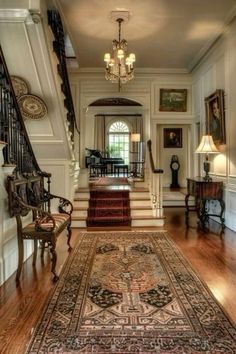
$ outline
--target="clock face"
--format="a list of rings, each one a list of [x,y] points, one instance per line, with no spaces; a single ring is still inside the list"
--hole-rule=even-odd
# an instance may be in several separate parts
[[[171,165],[171,167],[174,171],[175,170],[179,169],[179,163],[175,162],[174,161]]]

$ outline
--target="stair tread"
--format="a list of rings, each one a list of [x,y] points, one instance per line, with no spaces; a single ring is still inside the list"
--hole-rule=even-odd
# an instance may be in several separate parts
[[[110,221],[111,218],[106,217],[108,216],[95,216],[89,217],[88,215],[87,219],[96,219],[103,220],[101,219],[108,220],[110,223],[111,219]],[[131,217],[129,216],[112,216],[112,219],[118,219],[116,220],[123,219],[131,219]]]
[[[85,217],[79,216],[73,216],[72,214],[72,220],[77,220],[84,221],[87,219]]]
[[[152,220],[159,219],[165,219],[164,215],[163,217],[145,216],[147,215],[141,216],[141,215],[139,216],[132,216],[132,220],[145,220],[154,219]]]
[[[73,211],[84,211],[88,209],[88,207],[75,207],[74,206]]]
[[[150,198],[146,197],[145,198],[137,197],[132,197],[131,195],[130,200],[134,201],[138,200],[137,201],[139,200],[144,201],[145,200],[149,200],[150,202]]]
[[[109,210],[120,210],[118,209],[122,210],[126,209],[130,209],[130,207],[128,206],[114,207],[110,207],[109,205]],[[97,206],[95,207],[91,207],[89,208],[90,210],[97,209],[107,210],[108,208],[107,206],[103,206],[99,207],[101,206]]]
[[[74,201],[88,201],[89,200],[89,196],[88,198],[84,198],[76,197],[75,196]]]
[[[135,210],[152,210],[152,207],[150,206],[134,206],[130,209]]]

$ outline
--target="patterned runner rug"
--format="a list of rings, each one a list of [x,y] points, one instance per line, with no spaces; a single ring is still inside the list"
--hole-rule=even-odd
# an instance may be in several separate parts
[[[84,234],[80,243],[69,258],[64,268],[54,291],[37,326],[30,344],[27,353],[116,353],[203,354],[236,354],[236,329],[224,313],[208,289],[199,279],[190,266],[173,243],[164,232],[134,232],[96,232]]]
[[[119,185],[129,185],[128,179],[125,177],[100,177],[95,180],[90,182],[90,185],[93,186],[102,186]]]
[[[87,227],[96,227],[117,226],[115,227],[124,226],[131,226],[130,205],[129,194],[129,190],[108,190],[104,189],[100,190],[90,190],[90,197],[89,202],[88,215],[86,221]]]

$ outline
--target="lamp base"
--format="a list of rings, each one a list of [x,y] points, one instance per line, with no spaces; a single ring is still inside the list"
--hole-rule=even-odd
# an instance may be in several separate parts
[[[211,180],[212,182],[212,179],[209,175],[210,168],[210,164],[209,161],[205,161],[204,164],[204,166],[205,176],[203,177],[204,181],[210,182]]]
[[[203,180],[207,182],[211,182],[212,180],[212,179],[207,173],[203,178]]]

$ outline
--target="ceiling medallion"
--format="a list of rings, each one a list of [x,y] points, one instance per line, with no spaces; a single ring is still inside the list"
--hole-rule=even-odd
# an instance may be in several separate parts
[[[118,83],[119,91],[121,91],[121,85],[126,83],[134,78],[134,72],[133,63],[137,60],[134,53],[127,55],[127,50],[128,44],[126,40],[124,39],[121,40],[121,24],[129,20],[129,11],[112,11],[111,15],[111,19],[115,20],[118,24],[118,40],[113,40],[113,56],[112,58],[109,52],[104,55],[104,60],[106,64],[105,78],[113,83]]]

